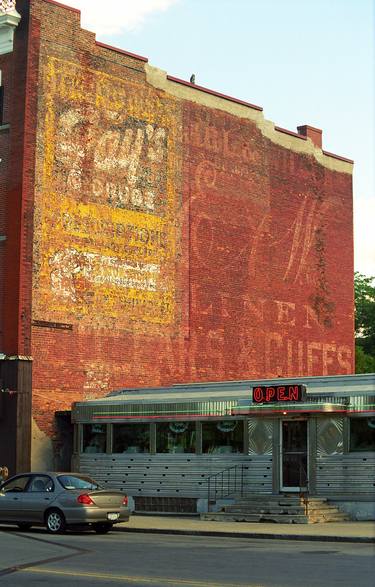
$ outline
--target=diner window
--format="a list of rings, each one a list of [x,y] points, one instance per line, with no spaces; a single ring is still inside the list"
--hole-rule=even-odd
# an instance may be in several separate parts
[[[156,452],[161,453],[196,453],[196,428],[195,423],[178,421],[179,422],[170,422],[158,423],[156,426]]]
[[[126,423],[122,424],[113,424],[113,453],[150,453],[150,428],[149,424],[135,423]]]
[[[366,417],[362,418],[350,418],[350,451],[371,451],[375,450],[375,417]]]
[[[233,453],[242,453],[244,444],[244,432],[243,421],[239,420],[223,420],[219,421],[206,421],[202,422],[202,453],[209,453],[224,454]]]
[[[106,432],[107,428],[105,424],[83,424],[83,453],[106,453]]]

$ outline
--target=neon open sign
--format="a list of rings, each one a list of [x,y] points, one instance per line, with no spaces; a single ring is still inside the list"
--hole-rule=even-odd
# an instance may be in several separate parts
[[[275,386],[261,386],[253,387],[253,402],[258,404],[263,403],[274,403],[281,402],[285,403],[290,402],[300,402],[304,400],[306,386],[300,385],[277,385]]]

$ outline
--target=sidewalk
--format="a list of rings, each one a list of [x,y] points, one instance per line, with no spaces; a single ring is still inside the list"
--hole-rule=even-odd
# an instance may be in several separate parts
[[[222,522],[204,521],[197,517],[162,515],[147,515],[133,514],[128,523],[117,524],[114,529],[121,531],[172,534],[250,538],[296,540],[375,543],[375,521],[304,524],[249,523],[245,522]]]

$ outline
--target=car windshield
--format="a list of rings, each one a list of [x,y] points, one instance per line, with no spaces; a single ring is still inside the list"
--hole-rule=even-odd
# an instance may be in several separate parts
[[[68,475],[59,475],[57,478],[62,487],[67,490],[95,490],[101,487],[93,480],[89,477],[84,476]]]

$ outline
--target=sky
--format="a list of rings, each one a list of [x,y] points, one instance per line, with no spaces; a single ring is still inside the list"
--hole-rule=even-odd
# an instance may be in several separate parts
[[[375,276],[375,83],[375,0],[59,0],[80,9],[82,26],[96,33],[97,40],[146,57],[151,65],[167,71],[170,75],[188,80],[194,72],[197,84],[263,107],[265,118],[282,127],[295,131],[298,125],[309,124],[323,130],[323,149],[355,161],[353,180],[355,270],[367,276]]]

